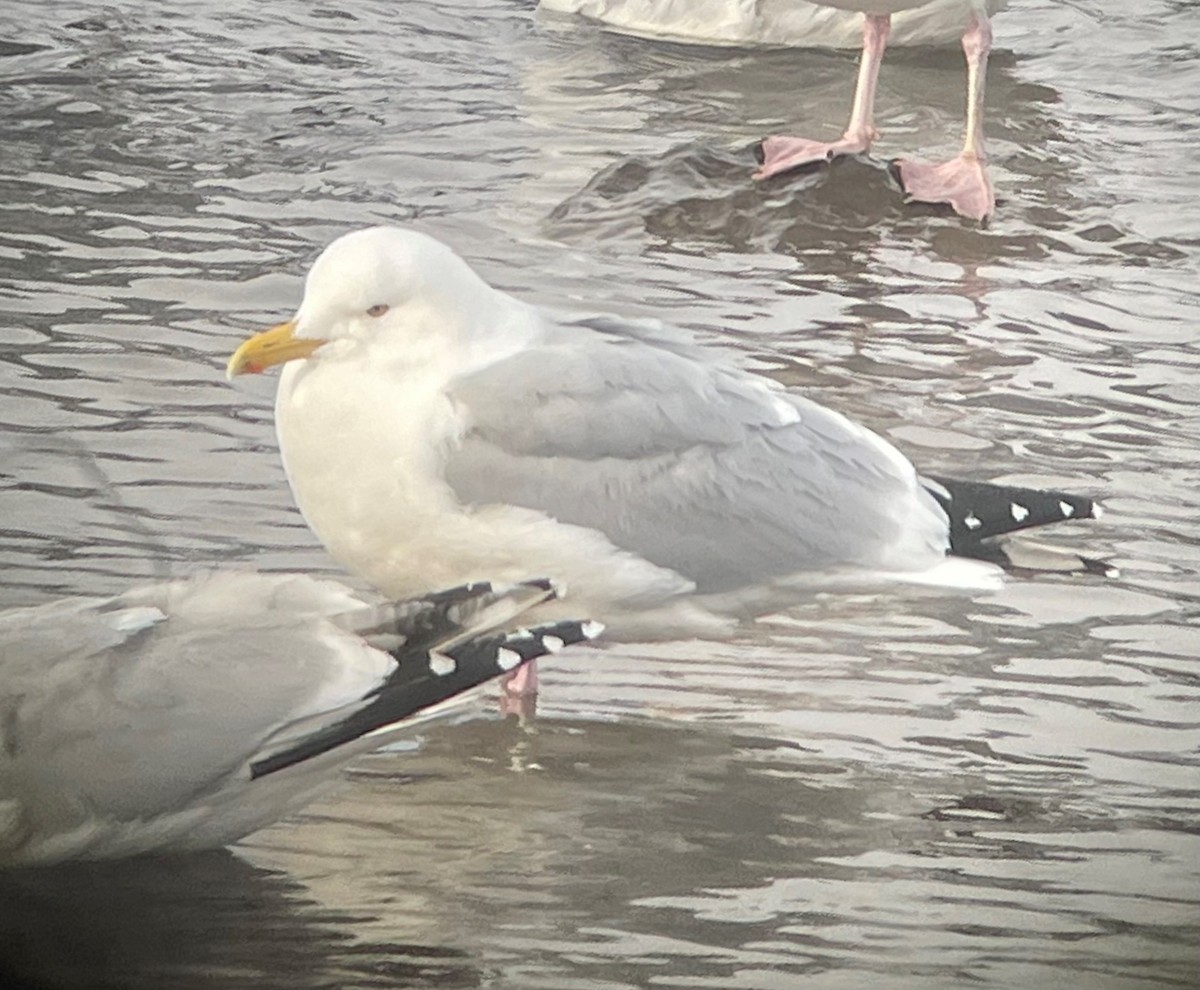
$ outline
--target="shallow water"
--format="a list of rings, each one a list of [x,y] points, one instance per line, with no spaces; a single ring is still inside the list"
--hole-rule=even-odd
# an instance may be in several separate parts
[[[513,0],[409,0],[336,6],[19,2],[8,0],[0,63],[0,307],[8,314],[0,356],[2,605],[105,590],[214,563],[334,571],[292,506],[274,448],[269,378],[227,386],[220,369],[238,339],[291,313],[306,264],[331,236],[370,222],[410,222],[452,242],[496,284],[552,306],[667,316],[889,436],[929,472],[1055,485],[1102,497],[1106,518],[1045,537],[1119,564],[1121,578],[1017,575],[1001,594],[977,599],[854,597],[815,604],[765,625],[748,643],[577,651],[547,667],[541,717],[529,730],[489,717],[428,732],[422,748],[368,758],[325,803],[222,854],[17,874],[0,881],[0,938],[10,968],[58,986],[641,988],[1200,986],[1200,935],[1200,573],[1198,373],[1200,21],[1192,4],[1024,1],[997,20],[988,121],[1000,208],[987,230],[902,201],[883,162],[895,154],[953,152],[962,90],[957,52],[895,51],[881,79],[879,156],[756,187],[747,181],[753,137],[785,125],[836,133],[848,103],[853,54],[692,48],[620,37]]]

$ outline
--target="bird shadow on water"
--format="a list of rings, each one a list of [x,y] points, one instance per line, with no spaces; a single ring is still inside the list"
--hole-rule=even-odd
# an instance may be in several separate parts
[[[753,181],[754,147],[726,148],[688,143],[674,148],[662,156],[632,156],[607,167],[551,212],[545,226],[546,234],[565,241],[643,239],[672,248],[717,247],[742,253],[777,252],[803,258],[807,270],[841,273],[846,254],[860,254],[890,236],[905,238],[933,226],[935,249],[959,262],[980,261],[1007,254],[1033,259],[1046,254],[1046,248],[1027,236],[1003,234],[955,216],[945,207],[907,202],[889,163],[864,156],[847,157],[805,168],[763,182]]]
[[[341,915],[316,906],[300,884],[279,873],[255,867],[227,850],[188,855],[137,858],[16,870],[0,874],[0,986],[73,990],[255,986],[261,988],[355,984],[415,987],[476,986],[480,976],[462,954],[451,948],[380,944],[356,939],[333,928]]]
[[[990,67],[987,129],[998,208],[986,225],[958,217],[948,207],[908,202],[887,160],[866,154],[814,165],[760,182],[753,179],[757,142],[730,145],[712,137],[688,141],[661,152],[625,156],[608,165],[552,210],[543,230],[551,237],[580,244],[638,241],[662,248],[785,254],[800,259],[813,273],[839,272],[837,256],[862,253],[888,240],[926,245],[931,257],[972,268],[1006,258],[1037,262],[1054,255],[1093,254],[1138,268],[1174,262],[1184,257],[1174,244],[1143,237],[1113,221],[1111,197],[1089,177],[1093,161],[1081,155],[1063,118],[1060,93],[1049,87],[1022,79],[1011,56],[1000,52]],[[709,52],[668,58],[648,43],[626,39],[612,60],[622,68],[629,62],[657,84],[658,116],[647,120],[649,129],[681,119],[714,120],[711,131],[729,119],[782,122],[783,131],[808,128],[786,94],[805,93],[807,120],[839,117],[846,96],[841,86],[829,89],[830,71],[850,73],[837,53],[802,51]],[[919,108],[914,118],[882,123],[890,151],[929,161],[955,153],[960,126],[961,56],[955,49],[914,48],[889,53],[888,78],[895,91],[884,100],[884,112],[898,101]],[[558,106],[543,96],[540,113],[553,120]]]

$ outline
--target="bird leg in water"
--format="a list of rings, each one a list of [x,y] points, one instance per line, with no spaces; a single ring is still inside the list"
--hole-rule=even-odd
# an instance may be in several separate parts
[[[897,164],[901,184],[910,201],[949,204],[958,214],[972,219],[983,220],[993,212],[995,203],[993,190],[986,171],[986,155],[982,123],[987,62],[992,40],[991,24],[982,12],[976,12],[963,35],[962,42],[968,70],[967,109],[964,144],[960,155],[946,162],[931,164],[900,160]]]
[[[851,118],[842,137],[836,141],[827,143],[789,136],[774,136],[764,139],[761,144],[762,164],[754,176],[761,180],[815,162],[827,161],[835,157],[867,152],[878,133],[874,126],[874,106],[879,72],[890,31],[890,15],[868,15],[864,17],[863,46]]]
[[[538,687],[537,666],[536,661],[529,661],[503,677],[501,684],[502,691],[499,708],[502,715],[516,715],[522,719],[531,717],[536,714]]]

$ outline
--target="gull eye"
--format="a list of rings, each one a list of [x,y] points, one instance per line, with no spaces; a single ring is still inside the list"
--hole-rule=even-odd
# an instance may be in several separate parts
[[[367,315],[377,318],[387,313],[390,307],[386,304],[381,303],[370,306],[366,311]]]

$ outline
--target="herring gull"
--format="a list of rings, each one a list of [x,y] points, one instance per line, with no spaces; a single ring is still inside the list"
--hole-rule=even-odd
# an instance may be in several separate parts
[[[482,583],[394,603],[369,604],[338,583],[296,575],[220,572],[135,589],[115,598],[76,598],[0,613],[0,867],[223,846],[292,812],[318,793],[351,757],[384,744],[398,732],[457,709],[450,698],[545,653],[596,635],[598,624],[567,621],[505,633],[513,619],[556,594],[548,582],[527,582],[504,588]]]
[[[767,379],[738,369],[682,332],[659,322],[555,315],[493,288],[445,243],[413,230],[381,227],[349,233],[328,245],[308,274],[302,303],[293,319],[244,342],[228,361],[230,377],[286,362],[276,394],[276,426],[286,473],[302,514],[336,560],[391,596],[489,575],[508,581],[531,566],[570,586],[573,605],[607,624],[610,639],[728,637],[738,620],[785,607],[819,591],[887,587],[902,583],[974,589],[997,588],[1000,568],[968,557],[988,556],[990,539],[1014,530],[1096,514],[1091,500],[1063,493],[922,477],[900,451],[869,430]],[[538,615],[562,614],[544,605]]]

